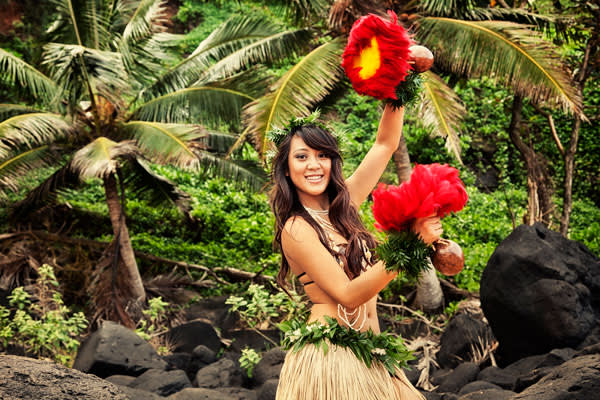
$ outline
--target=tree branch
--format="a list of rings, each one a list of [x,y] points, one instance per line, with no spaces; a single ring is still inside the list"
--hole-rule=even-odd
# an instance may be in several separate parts
[[[557,134],[557,133],[553,119],[551,113],[545,111],[540,108],[537,104],[533,103],[531,103],[538,113],[546,117],[548,121],[551,130],[552,136],[557,146],[560,153],[564,158],[565,154],[565,151],[561,142]]]

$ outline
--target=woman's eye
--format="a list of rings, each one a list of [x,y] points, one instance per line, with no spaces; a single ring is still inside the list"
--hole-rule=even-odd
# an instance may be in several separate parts
[[[304,159],[307,157],[304,155],[296,155],[296,158],[299,159]]]
[[[327,154],[323,153],[322,153],[318,155],[320,156],[318,157],[323,158],[329,158]]]

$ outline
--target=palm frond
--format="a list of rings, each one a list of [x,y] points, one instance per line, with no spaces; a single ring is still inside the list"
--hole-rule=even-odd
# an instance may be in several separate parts
[[[473,8],[469,14],[468,19],[473,21],[492,20],[508,21],[517,23],[537,26],[540,29],[546,29],[556,22],[556,17],[549,15],[545,15],[528,12],[527,10],[518,8],[501,8],[495,7],[493,8]]]
[[[419,42],[429,47],[436,58],[436,64],[453,72],[465,76],[476,77],[484,75],[494,77],[512,86],[516,93],[528,97],[535,103],[547,101],[561,105],[566,112],[582,115],[582,100],[576,86],[560,61],[558,49],[535,32],[515,23],[496,21],[482,21],[476,22],[445,18],[428,18],[421,19],[421,27],[417,33]]]
[[[271,62],[291,54],[302,47],[308,41],[310,34],[306,29],[287,31],[283,31],[264,17],[232,17],[221,25],[198,46],[194,53],[161,76],[144,94],[145,98],[167,93],[187,87],[204,76],[203,82],[214,81],[224,77],[228,77],[241,69],[258,63]],[[214,62],[222,59],[221,63],[211,68],[212,72],[207,76],[206,71]]]
[[[182,89],[153,99],[143,104],[133,113],[132,118],[136,119],[169,123],[178,122],[196,122],[214,126],[223,123],[237,125],[239,121],[242,107],[249,102],[255,100],[259,93],[263,93],[269,80],[264,77],[264,68],[253,68],[235,75],[228,79]]]
[[[440,17],[445,17],[466,18],[474,7],[474,0],[421,0],[418,4],[420,11],[421,9],[425,15]]]
[[[85,10],[82,14],[82,24],[81,29],[84,33],[87,39],[83,42],[89,47],[101,50],[108,50],[112,38],[111,36],[109,15],[103,11],[103,4],[99,5],[97,0],[87,0],[85,6]]]
[[[58,92],[58,87],[54,81],[32,66],[4,49],[0,48],[0,83],[16,87],[20,87],[36,98],[40,99],[49,104]]]
[[[73,170],[69,162],[61,167],[34,189],[30,191],[24,199],[11,206],[11,219],[19,219],[41,208],[55,203],[57,199],[57,195],[63,190],[74,188],[80,183],[79,174]]]
[[[226,78],[245,68],[248,68],[258,63],[272,62],[290,55],[300,50],[308,44],[311,37],[310,31],[306,29],[301,29],[297,30],[280,32],[256,41],[236,51],[221,59],[209,68],[200,76],[199,81],[202,82]]]
[[[4,158],[9,150],[17,146],[33,147],[37,145],[44,144],[59,140],[65,137],[70,133],[71,129],[70,125],[60,116],[56,114],[44,113],[30,113],[26,114],[17,115],[0,122],[0,158]]]
[[[59,18],[51,29],[54,36],[54,40],[58,40],[64,43],[73,43],[95,49],[106,49],[111,40],[109,26],[109,15],[103,12],[107,2],[103,0],[51,0],[51,3],[55,5]]]
[[[285,17],[289,19],[292,23],[297,24],[304,23],[307,27],[316,18],[324,17],[326,15],[330,5],[328,0],[267,0],[265,3],[283,6],[285,11]]]
[[[237,140],[237,136],[230,134],[221,132],[213,131],[209,131],[206,139],[207,145],[207,150],[211,152],[220,154],[221,155],[226,154],[229,149]]]
[[[140,158],[131,158],[124,166],[125,183],[129,194],[135,196],[135,198],[145,198],[152,206],[170,206],[174,205],[180,209],[184,214],[188,215],[191,210],[190,196],[178,189],[175,183],[153,172],[145,162]]]
[[[123,62],[128,73],[132,76],[142,85],[148,84],[152,79],[156,79],[164,64],[168,64],[173,58],[166,49],[171,46],[178,36],[165,33],[166,29],[164,25],[167,20],[165,3],[161,0],[142,0],[129,20],[123,31],[122,35],[118,41],[118,48],[123,57]]]
[[[199,125],[181,124],[168,124],[145,121],[130,121],[122,126],[122,133],[135,140],[137,144],[145,156],[158,163],[173,164],[185,168],[197,168],[199,163],[197,154],[197,150],[205,148],[204,141],[208,134],[206,129]]]
[[[0,122],[5,120],[14,116],[25,114],[36,113],[42,113],[43,111],[31,107],[14,104],[0,104]]]
[[[339,80],[341,76],[340,57],[344,44],[340,39],[335,39],[316,48],[304,57],[273,85],[272,92],[254,101],[245,107],[244,114],[244,120],[254,138],[254,143],[262,161],[264,161],[269,144],[266,132],[275,127],[280,127],[289,121],[292,117],[308,115],[312,106],[325,97]]]
[[[7,152],[4,157],[0,158],[0,198],[5,197],[8,190],[17,191],[22,178],[26,173],[39,167],[51,164],[54,161],[53,152],[49,145],[44,145],[21,151]]]
[[[60,86],[62,91],[67,94],[70,104],[76,104],[87,96],[89,101],[89,84],[93,90],[113,103],[119,103],[123,91],[129,88],[121,57],[118,53],[93,49],[77,45],[50,43],[44,46],[44,57],[43,64],[48,65],[53,76]]]
[[[437,75],[430,71],[424,73],[425,78],[424,81],[423,100],[419,105],[418,114],[419,118],[425,126],[433,127],[434,133],[446,139],[446,147],[455,157],[462,164],[460,153],[461,153],[460,142],[458,135],[458,131],[463,118],[466,114],[466,110],[460,99],[454,91]]]
[[[163,31],[162,24],[167,22],[165,2],[162,0],[141,0],[126,26],[123,32],[123,42],[127,44],[143,40],[151,36],[156,32]]]
[[[265,185],[268,178],[264,170],[252,160],[237,160],[225,159],[216,155],[206,152],[199,153],[200,161],[200,166],[202,170],[210,176],[223,177],[239,185],[248,187],[254,190],[261,190]]]
[[[123,157],[128,158],[141,156],[139,150],[133,141],[128,141],[116,142],[104,137],[100,137],[95,140],[75,153],[71,164],[74,171],[77,172],[82,179],[95,178],[103,178],[115,172],[118,166],[118,159]]]

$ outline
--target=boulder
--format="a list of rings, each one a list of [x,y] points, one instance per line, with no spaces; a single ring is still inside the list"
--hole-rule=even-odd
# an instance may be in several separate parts
[[[175,370],[167,371],[150,369],[145,372],[128,385],[133,388],[140,389],[155,393],[161,396],[167,396],[192,386],[185,372],[181,370]]]
[[[171,395],[166,398],[172,400],[231,400],[231,396],[230,398],[229,395],[222,393],[217,390],[210,389],[206,388],[186,388],[181,391]]]
[[[516,394],[511,391],[500,389],[488,389],[482,390],[475,391],[459,397],[458,400],[507,400],[511,399]]]
[[[188,322],[170,329],[165,335],[167,341],[173,344],[173,352],[184,352],[191,353],[197,346],[201,345],[205,346],[215,353],[220,350],[221,344],[219,337],[211,324],[201,321],[194,321]]]
[[[59,400],[127,400],[125,394],[115,385],[105,380],[52,362],[11,355],[0,355],[0,399],[7,400],[32,399]]]
[[[239,320],[239,315],[235,312],[229,312],[231,306],[224,304],[229,296],[216,296],[218,297],[205,298],[193,304],[187,309],[186,318],[189,321],[197,320],[206,322],[213,326],[219,327],[224,332],[234,329]]]
[[[121,386],[129,386],[136,378],[136,377],[125,375],[112,375],[104,379],[116,385]]]
[[[451,393],[458,393],[461,388],[470,382],[475,380],[480,370],[477,364],[471,362],[467,362],[459,365],[448,375],[436,390],[436,391],[444,393],[448,392]]]
[[[201,369],[196,373],[195,386],[202,388],[212,388],[238,386],[241,386],[243,380],[242,376],[242,372],[238,365],[232,360],[225,358],[221,358],[220,360]]]
[[[164,399],[164,397],[157,395],[159,394],[154,393],[144,390],[130,387],[126,386],[119,386],[119,389],[126,395],[129,400],[157,400]]]
[[[473,348],[480,346],[480,341],[489,342],[492,337],[491,329],[487,324],[465,313],[455,315],[449,322],[440,339],[440,348],[436,357],[439,365],[445,368],[455,368],[461,361],[472,359]]]
[[[146,342],[133,331],[121,325],[106,320],[100,328],[89,336],[80,347],[73,365],[74,368],[83,372],[94,374],[102,378],[113,375],[128,375],[137,376],[149,369],[165,369],[167,365],[156,352],[152,346]]]
[[[583,245],[570,240],[538,223],[533,226],[522,225],[516,228],[496,249],[490,258],[481,278],[480,293],[482,308],[494,334],[499,342],[498,358],[503,366],[524,356],[545,353],[555,348],[574,347],[583,342],[600,320],[600,260]]]
[[[253,371],[253,378],[255,383],[260,386],[269,379],[278,379],[286,354],[287,353],[279,348],[275,348],[264,353],[260,361],[255,367]]]
[[[481,391],[491,389],[502,389],[502,388],[494,384],[484,381],[477,380],[469,383],[462,387],[458,393],[460,395],[464,395],[473,392],[477,391]]]
[[[526,389],[522,392],[515,396],[512,400],[588,400],[600,398],[600,354],[589,355],[581,356],[568,361],[556,367],[536,383]]]
[[[278,379],[270,379],[263,384],[258,391],[257,400],[276,400],[276,395],[278,384]]]
[[[227,395],[230,400],[257,400],[257,393],[251,390],[243,388],[237,387],[223,387],[221,388],[216,388],[216,390],[223,394]]]
[[[163,356],[163,360],[167,363],[167,370],[179,369],[188,371],[187,369],[192,359],[192,355],[189,353],[179,352],[176,352]]]
[[[509,390],[513,390],[515,383],[519,376],[514,370],[506,369],[502,369],[495,366],[489,366],[480,372],[477,378],[480,381],[484,381],[498,386],[503,389]]]

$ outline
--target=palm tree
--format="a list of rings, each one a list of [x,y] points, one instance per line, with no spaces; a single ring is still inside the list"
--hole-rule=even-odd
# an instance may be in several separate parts
[[[285,31],[262,17],[233,17],[216,29],[186,58],[177,61],[172,50],[181,38],[167,33],[164,28],[165,6],[161,0],[55,0],[57,18],[51,28],[55,41],[44,45],[42,65],[34,66],[0,48],[0,76],[6,85],[23,90],[35,100],[32,105],[0,104],[0,196],[18,188],[25,173],[41,166],[52,166],[57,170],[15,207],[15,215],[22,215],[53,200],[61,189],[76,186],[82,179],[99,178],[103,185],[115,239],[106,257],[122,274],[124,302],[114,304],[113,315],[121,315],[128,304],[141,304],[145,298],[145,292],[133,252],[126,223],[125,192],[148,193],[156,204],[174,204],[185,212],[189,209],[188,198],[170,182],[152,171],[147,161],[192,169],[205,168],[257,187],[262,185],[265,177],[245,167],[243,162],[220,157],[235,141],[236,135],[211,131],[206,126],[229,125],[234,133],[239,126],[241,107],[264,92],[268,76],[256,64],[286,56],[299,49],[308,34],[307,29]]]

